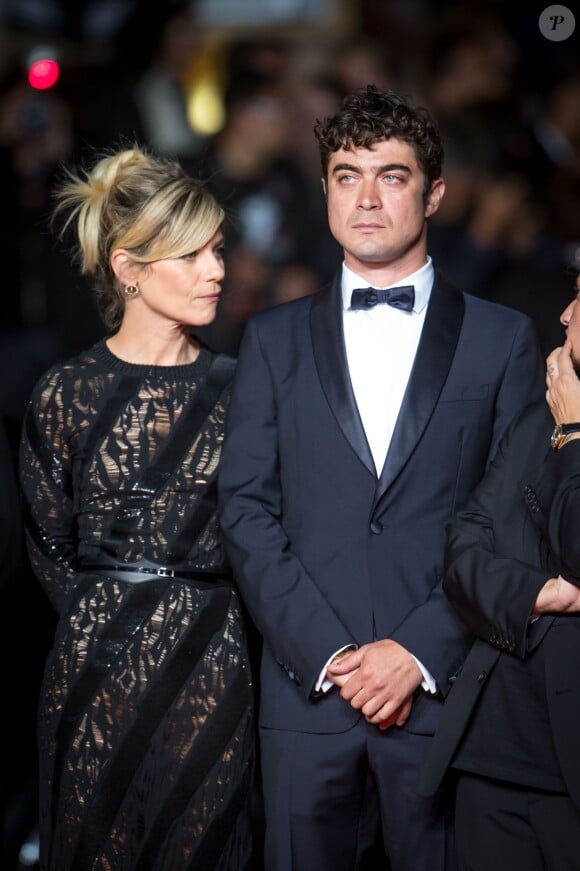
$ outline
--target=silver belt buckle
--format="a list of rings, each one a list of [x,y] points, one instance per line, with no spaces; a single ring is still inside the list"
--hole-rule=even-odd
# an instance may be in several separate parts
[[[175,577],[175,571],[170,568],[163,567],[156,570],[159,577],[167,578],[171,578]]]

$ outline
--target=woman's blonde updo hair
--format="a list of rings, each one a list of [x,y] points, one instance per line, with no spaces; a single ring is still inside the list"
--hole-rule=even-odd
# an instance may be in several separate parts
[[[76,218],[77,242],[74,252],[79,259],[82,273],[94,278],[99,309],[107,329],[115,330],[121,322],[125,305],[123,290],[110,265],[111,252],[119,248],[124,248],[136,263],[147,264],[159,259],[182,256],[203,247],[215,234],[224,220],[224,212],[211,193],[200,182],[189,177],[178,162],[151,154],[141,146],[134,146],[101,155],[90,169],[77,172],[66,169],[64,179],[56,190],[53,220],[64,211],[68,213],[61,236]]]

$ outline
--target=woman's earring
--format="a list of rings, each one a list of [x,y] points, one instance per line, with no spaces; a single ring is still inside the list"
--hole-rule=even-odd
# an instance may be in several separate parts
[[[139,292],[138,286],[134,285],[129,285],[124,287],[124,292],[127,298],[134,298]]]

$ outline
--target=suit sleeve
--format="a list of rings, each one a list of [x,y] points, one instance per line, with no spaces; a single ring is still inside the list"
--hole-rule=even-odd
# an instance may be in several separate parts
[[[555,560],[563,577],[580,586],[580,540],[579,529],[580,507],[580,440],[572,440],[559,450],[550,454],[544,468],[544,472],[537,488],[537,493],[541,508],[537,519],[548,540]]]
[[[445,597],[441,581],[433,589],[429,598],[424,604],[413,610],[393,634],[393,638],[414,654],[435,677],[439,688],[446,695],[453,677],[471,642]],[[518,321],[497,393],[491,430],[487,464],[491,462],[503,437],[519,413],[531,402],[543,397],[545,392],[544,368],[536,332],[532,322],[528,317],[520,316]],[[488,506],[485,502],[480,506],[483,513],[477,521],[478,510],[474,507],[473,526],[469,525],[466,514],[461,515],[466,539],[471,535],[489,548],[494,543],[489,537],[489,527],[484,515]],[[489,615],[480,622],[457,608],[464,622],[473,633],[488,640],[496,635],[505,643],[506,633],[492,631]],[[519,621],[519,640],[525,650],[525,631],[528,611]],[[514,638],[515,627],[510,623],[508,636],[511,642]],[[486,490],[481,489],[479,493],[481,499]]]
[[[510,477],[511,454],[518,449],[518,441],[514,437],[518,427],[516,423],[501,444],[494,460],[463,511],[459,512],[448,524],[445,566],[444,591],[463,621],[476,636],[493,646],[522,658],[526,656],[529,619],[537,595],[551,575],[547,570],[499,551],[497,544],[498,501],[509,498],[509,508],[502,515],[524,509],[516,504],[519,496],[515,480]],[[503,485],[506,480],[513,481],[513,490],[506,494]]]
[[[527,316],[520,319],[519,327],[515,333],[510,355],[507,361],[504,375],[497,396],[491,443],[487,463],[493,458],[504,435],[515,418],[528,404],[545,396],[545,363],[541,353],[537,333],[532,321]]]
[[[282,523],[283,496],[280,478],[280,459],[278,447],[278,420],[275,382],[261,344],[257,325],[251,319],[247,325],[241,347],[228,416],[219,477],[219,504],[222,529],[237,583],[252,617],[277,660],[295,682],[310,696],[322,667],[332,652],[355,642],[292,549]]]

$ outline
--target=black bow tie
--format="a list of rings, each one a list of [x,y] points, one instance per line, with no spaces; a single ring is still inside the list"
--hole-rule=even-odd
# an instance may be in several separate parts
[[[352,294],[350,308],[353,310],[362,310],[369,309],[380,303],[386,303],[394,307],[408,311],[412,311],[414,303],[414,286],[400,286],[386,289],[376,289],[371,287],[362,289],[355,289]]]

